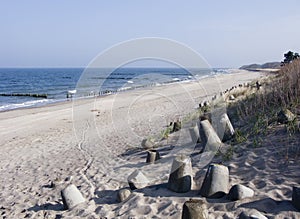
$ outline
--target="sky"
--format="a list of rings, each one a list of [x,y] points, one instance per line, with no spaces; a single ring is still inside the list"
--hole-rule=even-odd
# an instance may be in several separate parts
[[[190,0],[184,1],[170,0],[129,0],[125,1],[109,0],[80,0],[51,0],[46,1],[34,0],[0,0],[0,67],[85,67],[100,53],[116,44],[132,39],[146,37],[155,37],[171,39],[186,45],[200,54],[213,67],[239,67],[245,64],[273,61],[281,61],[285,52],[290,50],[300,52],[300,0],[210,0]]]

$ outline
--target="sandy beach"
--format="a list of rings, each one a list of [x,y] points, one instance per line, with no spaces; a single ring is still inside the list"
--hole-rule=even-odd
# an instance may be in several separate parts
[[[182,130],[179,138],[173,143],[166,141],[160,142],[163,159],[155,164],[146,164],[146,153],[141,146],[143,139],[152,138],[156,143],[162,136],[162,132],[170,122],[183,119],[195,111],[200,103],[225,90],[263,77],[266,73],[237,70],[231,74],[220,75],[197,82],[176,83],[162,86],[139,89],[101,97],[72,101],[36,108],[14,110],[0,113],[0,165],[1,169],[0,188],[0,217],[5,218],[144,218],[181,218],[183,203],[191,198],[201,198],[199,191],[207,169],[198,155],[192,159],[194,177],[191,191],[186,193],[175,193],[166,188],[173,158],[180,153],[192,154],[195,149],[190,137]],[[243,209],[255,208],[269,218],[300,218],[300,214],[290,204],[292,187],[300,184],[299,161],[293,161],[287,165],[278,161],[273,149],[279,141],[269,143],[270,147],[258,148],[251,150],[243,150],[229,162],[224,164],[230,166],[230,186],[239,183],[246,185],[255,191],[255,197],[234,202],[223,200],[204,199],[208,206],[209,218],[237,218]],[[116,200],[117,191],[128,186],[127,177],[136,170],[141,170],[149,180],[149,186],[133,191],[129,199],[119,204]],[[64,210],[60,191],[70,183],[76,185],[86,201],[70,210]]]

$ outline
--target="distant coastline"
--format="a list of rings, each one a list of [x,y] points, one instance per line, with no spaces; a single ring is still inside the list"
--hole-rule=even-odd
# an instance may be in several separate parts
[[[260,64],[254,64],[244,65],[239,68],[240,69],[251,71],[270,71],[268,72],[277,71],[281,68],[281,62],[266,62],[268,63]]]

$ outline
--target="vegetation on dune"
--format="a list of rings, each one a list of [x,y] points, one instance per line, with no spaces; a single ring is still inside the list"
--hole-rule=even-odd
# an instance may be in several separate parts
[[[240,103],[240,115],[246,116],[253,115],[257,117],[265,117],[261,119],[270,119],[270,116],[274,116],[274,113],[280,108],[289,108],[295,111],[299,106],[300,102],[300,59],[298,59],[282,67],[276,76],[270,81],[265,83],[265,88],[262,92],[258,92],[247,98],[247,99],[244,103]]]
[[[263,89],[258,89],[257,92],[249,94],[246,98],[233,104],[228,108],[228,112],[231,116],[236,118],[237,122],[240,123],[239,129],[236,131],[236,135],[233,143],[236,144],[244,142],[248,140],[251,142],[253,147],[260,147],[267,132],[272,126],[275,126],[280,123],[278,119],[280,112],[285,111],[292,112],[295,117],[286,122],[282,123],[281,127],[284,126],[287,136],[286,140],[298,134],[299,134],[299,123],[297,120],[297,116],[300,112],[300,61],[298,53],[289,52],[284,55],[284,59],[283,63],[285,63],[277,73],[262,81],[262,85]],[[296,149],[297,154],[300,150],[299,145]]]

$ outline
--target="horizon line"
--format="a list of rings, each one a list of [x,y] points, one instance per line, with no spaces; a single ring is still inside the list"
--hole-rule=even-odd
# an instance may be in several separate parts
[[[34,66],[36,67],[28,66],[0,66],[0,69],[47,69],[69,69],[85,69],[88,67],[78,66],[74,66],[70,67],[64,66]],[[121,68],[129,68],[127,69],[133,68],[131,69],[140,68],[150,68],[171,69],[183,69],[180,67],[168,67],[164,66],[160,67],[140,66],[132,66],[128,67],[118,67]],[[221,68],[229,68],[236,69],[240,67],[238,67],[211,67],[212,69]],[[100,67],[103,68],[116,68],[114,67]],[[191,68],[186,68],[189,69],[195,69],[195,67],[189,67]],[[116,69],[118,69],[117,67]],[[197,69],[199,69],[198,67]]]

